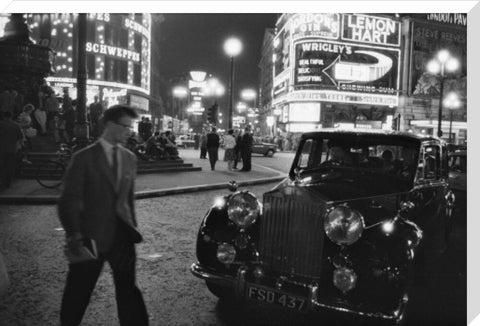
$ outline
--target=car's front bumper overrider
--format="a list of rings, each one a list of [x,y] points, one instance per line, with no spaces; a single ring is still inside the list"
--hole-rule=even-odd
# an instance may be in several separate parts
[[[313,311],[326,309],[349,313],[369,318],[388,320],[398,322],[403,318],[408,298],[406,294],[398,300],[397,308],[383,311],[380,311],[366,305],[358,305],[349,303],[344,300],[337,300],[330,296],[323,298],[319,292],[319,288],[317,284],[312,284],[292,282],[302,295],[306,295],[307,299],[307,311]],[[191,267],[192,274],[197,277],[224,287],[232,288],[237,298],[243,301],[247,299],[247,292],[246,288],[247,282],[252,283],[252,280],[247,280],[248,267],[244,266],[239,267],[236,276],[224,273],[220,273],[214,270],[204,267],[198,263],[194,263]],[[253,283],[257,284],[264,287],[269,287],[275,291],[275,286],[271,286],[271,282],[262,282],[262,280],[254,280]]]

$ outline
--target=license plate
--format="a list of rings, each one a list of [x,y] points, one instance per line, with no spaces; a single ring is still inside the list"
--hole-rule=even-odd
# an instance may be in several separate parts
[[[307,305],[306,299],[295,296],[277,291],[261,287],[253,286],[247,286],[247,294],[249,299],[262,302],[269,303],[281,306],[290,309],[303,312],[306,311]]]

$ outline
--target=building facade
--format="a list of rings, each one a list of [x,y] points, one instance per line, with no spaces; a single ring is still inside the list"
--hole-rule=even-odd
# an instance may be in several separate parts
[[[466,91],[467,71],[467,51],[466,40],[467,14],[413,14],[402,16],[402,34],[405,41],[404,46],[405,57],[403,63],[404,68],[402,72],[402,93],[400,97],[401,106],[398,112],[403,129],[437,136],[441,78],[437,75],[433,75],[428,72],[427,66],[440,50],[448,50],[450,56],[458,60],[460,64],[459,69],[452,73],[445,75],[443,97],[447,97],[449,93],[454,92],[460,100],[460,105],[454,109],[444,103],[442,113],[442,138],[454,144],[465,144],[467,140],[467,95]]]
[[[151,34],[152,18],[150,14],[127,14],[89,13],[87,17],[86,43],[85,47],[87,59],[87,104],[93,102],[94,96],[98,96],[106,107],[116,104],[128,104],[136,108],[141,115],[151,116],[150,112],[151,72]],[[37,43],[52,48],[56,53],[54,76],[46,78],[50,85],[59,96],[66,89],[71,98],[76,98],[77,55],[76,50],[78,34],[77,14],[56,13],[58,14],[27,14],[27,21],[31,30],[32,39]]]
[[[273,47],[273,97],[272,106],[279,115],[278,125],[285,133],[296,133],[330,127],[409,130],[436,135],[441,78],[427,71],[426,66],[439,50],[446,49],[460,62],[460,69],[444,78],[444,96],[453,90],[459,97],[461,105],[454,110],[448,108],[443,110],[442,123],[443,138],[455,143],[466,143],[466,14],[412,14],[406,15],[384,14],[331,14],[283,14],[277,22]]]
[[[273,28],[265,29],[261,52],[261,59],[258,65],[259,71],[259,81],[258,102],[259,116],[258,118],[260,126],[260,134],[267,135],[273,133],[272,128],[267,121],[268,116],[272,117],[273,115],[272,105],[273,77],[273,40],[275,35],[275,31]]]

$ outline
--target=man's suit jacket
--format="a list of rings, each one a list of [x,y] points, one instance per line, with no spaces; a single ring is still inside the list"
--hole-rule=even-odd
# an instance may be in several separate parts
[[[94,239],[97,244],[98,251],[105,254],[111,248],[115,234],[116,226],[119,218],[135,233],[137,225],[134,208],[134,183],[136,171],[136,158],[134,154],[119,145],[118,149],[122,160],[119,186],[115,187],[115,176],[109,164],[104,150],[99,141],[78,152],[73,156],[64,178],[64,189],[59,201],[58,210],[60,221],[68,236],[78,232],[83,236]]]

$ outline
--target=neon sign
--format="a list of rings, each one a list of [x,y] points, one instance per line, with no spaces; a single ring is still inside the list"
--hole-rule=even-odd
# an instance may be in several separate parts
[[[90,13],[88,18],[100,20],[101,21],[110,22],[110,14],[108,13]]]
[[[340,26],[339,14],[297,14],[292,18],[291,23],[291,32],[295,40],[302,37],[314,36],[331,39],[337,39],[339,36],[339,24]]]
[[[387,95],[367,94],[339,92],[337,91],[320,90],[318,91],[298,91],[287,94],[287,101],[291,102],[296,101],[326,101],[330,102],[353,103],[373,105],[398,106],[398,96],[394,95]]]
[[[387,45],[390,46],[400,46],[400,23],[388,18],[369,16],[357,14],[347,14],[343,16],[343,24],[342,39],[363,43]]]
[[[150,36],[149,30],[147,28],[135,21],[127,18],[125,18],[124,21],[124,25],[125,27],[134,31],[142,34],[147,38],[151,37]]]
[[[113,46],[102,44],[87,42],[86,45],[86,51],[97,54],[102,54],[120,58],[124,59],[131,60],[138,62],[140,61],[140,54],[137,52]]]

